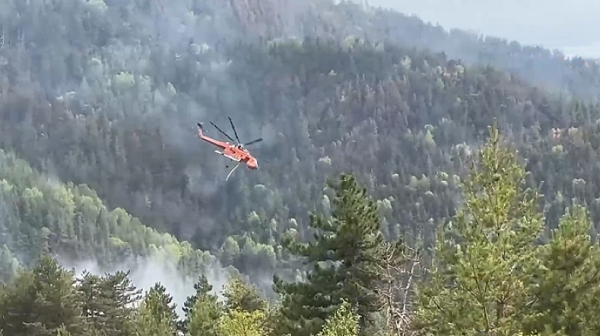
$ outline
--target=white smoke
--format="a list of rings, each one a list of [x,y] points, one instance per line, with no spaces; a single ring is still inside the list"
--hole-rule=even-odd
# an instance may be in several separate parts
[[[74,270],[77,277],[81,277],[83,272],[86,271],[94,275],[102,276],[108,273],[111,274],[121,271],[130,271],[129,278],[137,289],[142,289],[144,294],[157,283],[162,284],[173,298],[173,303],[177,304],[176,312],[181,318],[183,315],[182,307],[187,298],[195,294],[194,285],[197,281],[200,274],[193,276],[186,275],[176,268],[174,263],[165,262],[162,255],[157,253],[147,256],[141,256],[135,257],[135,260],[126,261],[107,267],[101,267],[99,262],[93,259],[75,262],[64,260],[58,257],[57,260],[63,268]],[[205,269],[207,270],[204,274],[213,288],[212,293],[223,299],[222,290],[228,279],[230,274],[229,269],[223,267],[218,263],[213,263]],[[129,266],[134,264],[134,268]]]

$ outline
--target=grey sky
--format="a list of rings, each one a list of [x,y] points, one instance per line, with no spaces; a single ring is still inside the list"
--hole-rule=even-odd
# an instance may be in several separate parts
[[[491,35],[518,41],[524,44],[539,44],[552,49],[560,49],[569,54],[575,53],[583,56],[600,57],[600,0],[504,0],[500,1],[492,0],[368,0],[369,5],[390,7],[406,14],[414,14],[427,22],[438,23],[446,28],[459,28],[477,31],[482,34]]]

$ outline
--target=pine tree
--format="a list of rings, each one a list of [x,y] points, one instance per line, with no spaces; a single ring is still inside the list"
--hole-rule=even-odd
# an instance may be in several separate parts
[[[194,285],[195,294],[187,298],[183,305],[182,309],[185,314],[185,316],[189,316],[192,312],[196,301],[198,297],[205,295],[209,295],[209,293],[213,290],[213,286],[209,283],[207,278],[204,274],[200,275],[198,281]]]
[[[42,255],[31,271],[21,270],[12,282],[4,288],[0,304],[0,328],[5,334],[17,336],[42,335],[48,335],[55,334],[61,330],[77,335],[84,335],[87,329],[81,308],[81,298],[74,286],[74,274],[62,268],[50,256]]]
[[[156,283],[148,292],[144,298],[138,310],[136,325],[136,329],[139,335],[150,336],[161,336],[176,335],[176,327],[177,319],[176,308],[172,301],[172,297],[167,293],[165,288],[160,283]]]
[[[531,299],[529,288],[532,273],[537,269],[538,262],[535,241],[539,238],[543,225],[542,215],[537,211],[537,194],[523,188],[525,172],[517,160],[515,151],[501,147],[499,134],[495,126],[491,128],[489,141],[479,153],[479,167],[473,166],[469,180],[464,183],[464,208],[459,210],[453,222],[441,229],[437,239],[429,279],[418,287],[414,320],[414,328],[417,335],[475,335],[479,334],[518,335],[522,329],[522,320],[528,316]]]
[[[17,270],[19,265],[17,259],[13,255],[10,250],[6,245],[0,245],[0,282],[5,283],[9,281],[15,274]]]
[[[187,327],[191,320],[192,316],[194,316],[194,310],[197,305],[198,300],[200,300],[204,303],[212,307],[213,307],[213,303],[218,305],[218,297],[209,293],[213,290],[213,287],[208,281],[207,277],[202,274],[194,285],[195,294],[187,298],[183,305],[182,309],[184,313],[184,319],[178,322],[178,328],[181,332],[186,333],[187,331]]]
[[[284,283],[275,275],[274,280],[274,290],[282,296],[282,313],[285,317],[281,332],[300,336],[316,334],[320,331],[325,321],[337,310],[344,300],[356,307],[357,313],[361,318],[361,327],[369,323],[371,314],[380,310],[381,303],[374,290],[382,278],[380,261],[378,257],[383,241],[376,203],[368,196],[364,188],[359,187],[354,177],[342,174],[339,185],[328,181],[328,186],[337,192],[333,204],[334,208],[331,218],[311,214],[311,227],[316,230],[315,239],[307,243],[296,243],[287,238],[283,244],[291,253],[305,258],[305,262],[312,266],[305,283]]]
[[[267,336],[269,332],[265,327],[266,313],[262,310],[247,311],[235,309],[226,313],[219,321],[219,336]]]
[[[600,322],[597,316],[597,309],[600,298],[600,244],[593,242],[589,234],[591,223],[586,209],[581,206],[574,206],[567,211],[560,221],[557,229],[553,230],[551,240],[540,248],[541,266],[535,276],[535,281],[532,289],[534,300],[531,305],[531,316],[527,321],[524,331],[533,333],[539,331],[577,336],[596,335],[600,332]]]
[[[343,302],[333,316],[327,320],[321,332],[316,336],[358,336],[359,326],[359,318],[352,310],[350,306],[347,302]]]
[[[83,277],[79,282],[78,288],[83,297],[83,310],[84,314],[93,325],[96,330],[104,332],[108,336],[129,336],[133,331],[133,327],[131,324],[131,319],[135,311],[131,304],[139,302],[142,297],[140,289],[135,288],[128,277],[129,272],[123,272],[119,271],[114,274],[107,274],[101,277],[85,273]]]
[[[186,322],[186,330],[188,330],[190,336],[220,336],[219,331],[219,321],[223,315],[223,307],[213,296],[205,294],[197,297],[197,299]]]
[[[93,275],[86,271],[82,273],[82,278],[78,280],[78,285],[77,287],[82,297],[82,313],[95,330],[104,330],[109,322],[110,316],[105,313],[109,311],[108,300],[100,289],[101,282],[102,280],[100,276]]]
[[[173,298],[167,291],[165,287],[161,283],[156,283],[149,291],[146,297],[146,303],[148,304],[152,303],[152,309],[156,312],[156,316],[164,316],[162,315],[168,316],[174,327],[177,321],[176,304],[172,302]]]
[[[246,283],[239,275],[232,275],[229,279],[224,288],[223,295],[226,299],[226,308],[228,311],[237,310],[252,312],[257,310],[266,311],[267,307],[267,303],[261,296],[256,286]]]

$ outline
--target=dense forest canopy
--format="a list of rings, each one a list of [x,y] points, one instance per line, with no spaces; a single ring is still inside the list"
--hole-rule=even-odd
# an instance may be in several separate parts
[[[556,236],[542,231],[543,239],[585,239],[584,229],[600,217],[598,154],[600,146],[599,66],[594,60],[568,59],[556,52],[425,24],[417,18],[347,2],[274,0],[161,2],[153,0],[57,0],[40,2],[7,1],[0,5],[0,254],[2,280],[7,283],[0,296],[7,308],[28,310],[26,293],[34,288],[43,307],[51,307],[59,292],[72,297],[68,321],[34,321],[34,312],[22,321],[34,325],[23,330],[12,320],[0,321],[5,334],[34,333],[109,335],[174,333],[175,329],[195,335],[210,329],[211,335],[233,335],[242,327],[257,333],[334,335],[338,332],[373,334],[383,329],[405,332],[411,317],[420,331],[455,333],[427,320],[447,321],[431,312],[430,297],[443,298],[448,305],[464,298],[447,294],[443,275],[430,273],[432,267],[447,267],[456,261],[440,235],[440,224],[463,220],[464,213],[487,204],[469,204],[464,181],[487,182],[471,170],[471,163],[508,164],[514,174],[500,179],[509,194],[516,193],[515,178],[542,193],[534,213],[497,206],[497,215],[539,221],[548,228],[558,228]],[[163,265],[178,277],[193,279],[216,272],[239,280],[231,282],[252,292],[252,305],[228,306],[233,300],[203,280],[188,292],[196,291],[177,318],[171,314],[164,284],[155,286],[132,311],[117,293],[111,306],[94,310],[115,309],[110,320],[88,315],[85,297],[95,288],[118,291],[132,277],[126,273],[89,274],[78,280],[65,268],[91,259],[105,272],[117,266],[140,269],[140,259]],[[241,139],[265,138],[251,149],[261,168],[255,172],[239,171],[226,183],[227,161],[197,138],[196,122],[209,120],[226,127],[231,115]],[[497,241],[483,242],[485,231],[459,233],[485,247],[484,260],[495,257]],[[510,274],[510,282],[526,284],[542,270],[496,273],[490,283]],[[550,252],[532,248],[515,263],[551,263]],[[494,123],[520,159],[504,153],[487,130]],[[534,295],[547,295],[556,284],[548,283],[543,293],[523,285],[517,305]],[[516,322],[508,332],[537,330],[542,321],[533,319]],[[419,276],[420,296],[397,289],[413,283],[413,275]],[[475,312],[460,324],[470,329],[482,322]],[[581,324],[590,328],[594,318],[581,316]],[[517,246],[535,234],[507,242]],[[193,315],[195,305],[203,305],[202,314]],[[210,136],[221,138],[215,129],[206,129]],[[336,260],[346,267],[340,269],[328,264]],[[402,283],[385,287],[386,278]],[[586,254],[585,262],[595,265],[596,260]],[[580,312],[593,301],[581,301]],[[58,283],[45,283],[51,273]],[[549,315],[542,304],[536,312]],[[341,185],[330,182],[341,175]],[[125,327],[124,319],[138,321]]]
[[[143,293],[133,285],[127,272],[118,272],[101,276],[85,273],[80,277],[61,267],[49,255],[42,255],[29,270],[19,270],[14,278],[0,288],[0,325],[2,332],[14,335],[206,335],[224,336],[245,335],[457,335],[487,333],[506,335],[591,335],[600,329],[593,308],[597,301],[600,288],[598,242],[589,237],[590,221],[586,208],[578,204],[566,210],[550,236],[544,236],[544,213],[538,209],[539,193],[526,186],[526,172],[515,151],[499,135],[497,127],[492,127],[489,140],[479,151],[466,179],[462,184],[464,203],[453,218],[439,229],[432,258],[419,258],[418,252],[400,240],[386,241],[381,230],[377,203],[352,176],[342,174],[339,179],[328,183],[334,194],[331,216],[312,215],[310,227],[315,230],[315,240],[303,244],[288,236],[282,241],[286,250],[312,266],[305,282],[287,282],[274,276],[274,288],[281,298],[279,302],[267,301],[256,287],[246,282],[238,275],[232,274],[221,290],[221,298],[214,294],[214,287],[203,274],[199,276],[179,315],[172,297],[160,282]]]

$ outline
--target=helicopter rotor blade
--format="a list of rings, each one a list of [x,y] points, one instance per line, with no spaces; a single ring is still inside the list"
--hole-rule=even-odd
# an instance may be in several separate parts
[[[211,125],[212,125],[220,132],[227,137],[230,141],[235,142],[235,140],[233,139],[226,133],[222,130],[216,125],[211,121],[210,120]]]
[[[262,137],[244,144],[244,146],[252,145],[253,144],[263,141]]]
[[[234,134],[237,140],[237,143],[239,144],[242,142],[239,139],[238,135],[232,120],[230,117],[228,117],[229,121],[234,132]]]

